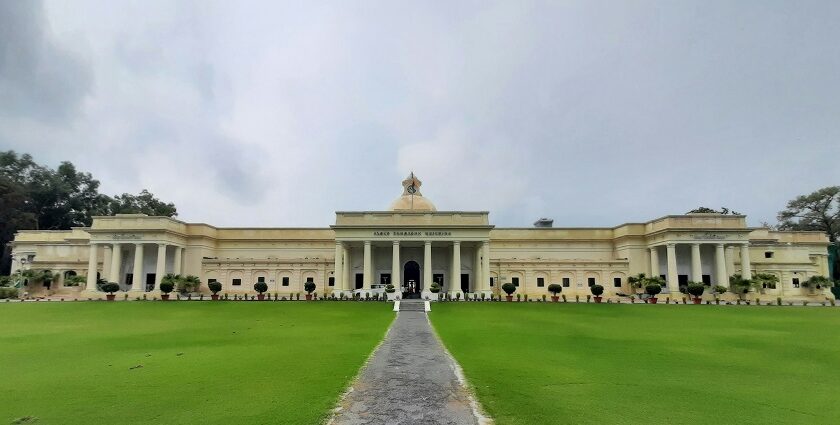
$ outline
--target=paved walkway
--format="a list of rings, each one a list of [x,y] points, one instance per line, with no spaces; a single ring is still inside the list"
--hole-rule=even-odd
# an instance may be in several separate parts
[[[362,424],[479,424],[471,406],[472,399],[455,374],[454,360],[449,357],[435,335],[424,311],[406,311],[402,308],[386,337],[341,403],[339,410],[331,423],[339,425]]]

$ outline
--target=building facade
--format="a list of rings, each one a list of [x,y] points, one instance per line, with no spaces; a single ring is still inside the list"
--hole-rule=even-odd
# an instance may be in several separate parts
[[[254,293],[254,282],[266,282],[270,292],[285,296],[304,292],[305,281],[315,282],[317,294],[377,293],[390,283],[406,294],[430,296],[429,287],[435,281],[448,293],[498,293],[503,282],[515,283],[518,293],[532,297],[546,295],[549,283],[561,284],[565,295],[586,297],[592,284],[602,284],[608,297],[635,293],[627,278],[640,273],[663,276],[667,283],[663,296],[681,297],[677,289],[689,281],[728,286],[730,276],[738,273],[749,279],[756,272],[773,274],[780,280],[776,287],[759,289],[765,297],[792,299],[822,299],[830,294],[828,290],[802,287],[801,283],[815,275],[828,276],[827,237],[819,232],[781,232],[747,227],[745,216],[710,214],[670,215],[643,223],[629,223],[610,228],[498,228],[491,225],[487,211],[440,211],[419,192],[421,183],[412,175],[403,182],[403,194],[385,211],[337,211],[334,225],[323,228],[219,228],[203,223],[186,223],[172,218],[131,215],[95,217],[91,226],[64,231],[18,231],[13,242],[13,272],[20,269],[50,269],[58,277],[50,286],[28,285],[25,289],[29,296],[103,297],[97,288],[97,278],[118,283],[129,296],[158,295],[161,278],[167,273],[196,275],[202,280],[202,291],[207,292],[207,282],[220,281],[224,294]],[[70,275],[87,275],[87,285],[64,286]]]

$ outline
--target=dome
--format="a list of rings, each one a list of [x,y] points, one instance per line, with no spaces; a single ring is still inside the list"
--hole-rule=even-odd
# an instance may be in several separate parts
[[[402,183],[404,190],[401,196],[391,203],[389,210],[392,211],[437,211],[433,203],[422,195],[419,190],[422,183],[412,172]]]
[[[405,195],[401,196],[392,202],[389,208],[392,211],[436,211],[436,208],[433,203],[426,198],[415,194],[416,195]]]

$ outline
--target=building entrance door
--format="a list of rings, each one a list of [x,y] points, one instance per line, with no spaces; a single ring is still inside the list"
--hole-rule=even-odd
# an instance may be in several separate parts
[[[420,298],[421,291],[422,289],[420,281],[420,268],[418,263],[414,261],[410,261],[404,264],[403,278],[404,278],[402,290],[404,299],[409,298]]]

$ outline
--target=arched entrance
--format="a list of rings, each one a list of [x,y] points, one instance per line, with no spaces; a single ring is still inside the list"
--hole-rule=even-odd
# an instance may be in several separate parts
[[[414,261],[408,261],[404,266],[402,288],[403,298],[420,298],[420,295],[422,288],[420,280],[420,267],[418,263]]]

